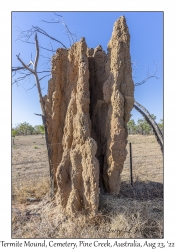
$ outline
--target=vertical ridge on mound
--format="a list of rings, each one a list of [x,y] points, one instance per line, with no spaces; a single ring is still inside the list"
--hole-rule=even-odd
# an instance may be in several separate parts
[[[108,54],[107,71],[108,77],[103,86],[104,101],[108,104],[108,108],[106,122],[106,133],[107,141],[103,175],[104,177],[106,187],[109,192],[114,194],[118,194],[120,190],[120,176],[127,153],[126,149],[127,139],[127,123],[130,117],[130,111],[132,110],[134,103],[134,86],[132,78],[132,74],[130,52],[130,37],[128,29],[125,18],[122,16],[115,22],[114,26],[112,36],[108,44]]]
[[[65,211],[71,214],[79,210],[84,209],[89,212],[96,213],[98,209],[99,189],[99,165],[95,156],[97,148],[96,142],[91,137],[91,123],[89,113],[90,94],[89,91],[89,80],[88,59],[86,54],[87,50],[87,46],[84,38],[79,42],[75,43],[69,50],[62,49],[58,49],[56,54],[52,59],[52,78],[49,83],[49,89],[45,104],[48,116],[48,132],[50,141],[52,141],[52,160],[55,165],[55,173],[57,184],[57,198],[58,202]]]
[[[130,43],[130,37],[124,16],[117,21],[115,22],[111,39],[108,45],[108,54],[105,53],[100,45],[94,49],[88,49],[84,37],[80,42],[74,43],[70,49],[58,49],[52,60],[52,78],[49,82],[48,95],[44,97],[47,125],[48,138],[51,145],[52,151],[51,161],[54,166],[57,189],[56,197],[63,210],[70,214],[83,209],[92,214],[97,213],[99,202],[99,186],[102,192],[108,192],[114,194],[118,194],[120,189],[120,175],[127,152],[126,150],[127,138],[127,123],[130,117],[130,112],[134,103],[134,87],[132,79],[130,55],[129,49]]]

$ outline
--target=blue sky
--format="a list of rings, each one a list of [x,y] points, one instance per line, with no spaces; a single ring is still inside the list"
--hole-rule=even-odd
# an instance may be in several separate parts
[[[62,15],[67,25],[72,32],[76,34],[78,42],[81,37],[85,37],[88,47],[95,47],[100,44],[107,51],[107,45],[111,37],[114,22],[122,15],[126,16],[127,25],[128,25],[131,37],[130,49],[131,55],[131,60],[134,66],[133,79],[135,83],[140,82],[147,77],[148,72],[152,75],[158,65],[156,75],[159,79],[152,78],[142,85],[135,88],[135,100],[147,108],[150,113],[156,115],[158,123],[163,117],[163,12],[57,12],[57,14]],[[12,66],[20,66],[20,62],[16,59],[16,55],[20,53],[20,58],[28,65],[32,55],[33,61],[35,57],[35,45],[23,43],[17,39],[19,33],[18,29],[25,30],[30,29],[32,25],[38,26],[46,31],[50,35],[55,37],[69,47],[69,41],[64,28],[61,24],[50,24],[42,22],[42,19],[49,21],[53,18],[57,18],[62,20],[62,18],[57,17],[51,12],[12,12]],[[41,117],[35,116],[34,113],[41,113],[37,91],[36,87],[28,91],[35,83],[34,77],[30,77],[30,81],[22,82],[19,87],[15,83],[12,87],[12,126],[25,121],[33,125],[42,124]],[[40,46],[51,48],[50,40],[38,33],[38,38]],[[39,69],[49,70],[50,64],[44,64],[47,59],[40,56]],[[41,83],[43,90],[43,94],[47,94],[48,77],[44,79]],[[136,121],[142,117],[138,112],[133,109],[132,114],[132,118]],[[40,49],[40,54],[45,57],[52,56],[48,52]],[[61,46],[57,43],[52,41],[52,46],[54,50]],[[34,37],[29,41],[34,42]]]

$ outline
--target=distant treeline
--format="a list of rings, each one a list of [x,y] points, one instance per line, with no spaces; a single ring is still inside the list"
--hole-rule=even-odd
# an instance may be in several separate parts
[[[45,133],[44,128],[44,126],[42,125],[37,125],[33,126],[26,122],[22,123],[21,123],[12,128],[12,135],[13,137],[17,135],[30,135],[43,134]]]
[[[143,119],[138,119],[137,123],[137,125],[133,119],[130,119],[130,120],[127,125],[128,130],[128,134],[135,134],[148,135],[153,134],[153,130],[150,126],[145,119],[145,118]],[[163,120],[162,118],[158,124],[157,122],[157,124],[162,132],[163,135]],[[152,114],[153,115],[151,115],[154,120],[156,119],[156,116]]]
[[[33,126],[26,122],[22,123],[21,123],[12,128],[12,136],[21,135],[30,135],[43,134],[45,133],[43,125],[37,125]],[[138,119],[137,123],[137,125],[133,119],[130,119],[130,120],[127,125],[128,130],[128,134],[139,134],[146,135],[153,134],[153,130],[152,129],[145,119]],[[163,120],[162,118],[158,124],[159,127],[163,134]],[[154,120],[156,119],[156,116],[152,114],[153,115],[151,115]]]

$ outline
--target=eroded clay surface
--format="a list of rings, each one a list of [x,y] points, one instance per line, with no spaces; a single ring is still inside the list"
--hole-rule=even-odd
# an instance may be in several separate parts
[[[127,138],[127,123],[130,117],[130,112],[133,107],[134,101],[134,85],[132,79],[130,52],[130,37],[125,18],[123,16],[115,22],[111,39],[108,44],[108,51],[107,55],[100,45],[94,49],[88,49],[84,37],[80,42],[74,43],[70,49],[58,49],[52,60],[52,78],[49,82],[48,95],[44,97],[49,142],[52,150],[52,164],[54,164],[55,176],[55,182],[57,186],[57,200],[63,210],[70,214],[74,214],[77,211],[84,210],[91,214],[96,214],[98,210],[99,200],[99,192],[108,192],[114,194],[118,194],[120,190],[120,175],[127,152],[126,150]]]

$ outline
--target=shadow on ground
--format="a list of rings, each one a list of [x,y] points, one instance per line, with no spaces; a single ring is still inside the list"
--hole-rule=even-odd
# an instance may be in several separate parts
[[[130,186],[132,185],[125,182],[122,182],[120,191],[119,198],[132,198],[136,200],[146,201],[147,200],[153,200],[159,198],[163,198],[163,184],[161,183],[149,181],[145,182],[137,181],[133,183],[133,186]]]

